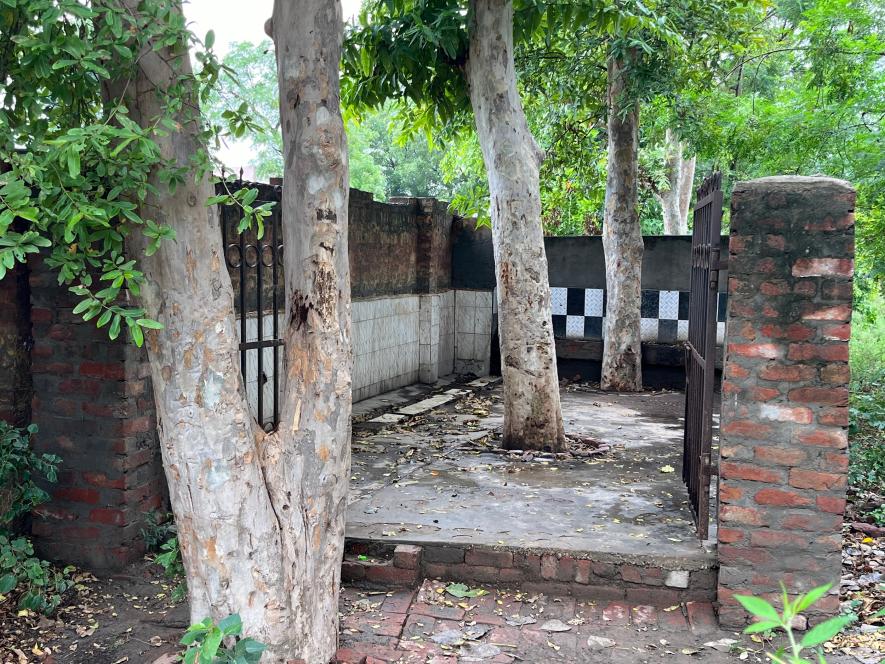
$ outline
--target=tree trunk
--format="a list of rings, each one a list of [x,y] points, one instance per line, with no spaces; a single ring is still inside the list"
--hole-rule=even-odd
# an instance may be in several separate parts
[[[338,628],[338,602],[350,465],[352,351],[348,241],[348,167],[346,139],[340,108],[339,69],[343,31],[341,0],[276,0],[273,21],[279,81],[280,111],[285,159],[282,204],[284,223],[287,337],[285,386],[279,433],[268,438],[262,450],[265,472],[276,512],[283,524],[284,585],[293,621],[289,628],[297,641],[297,655],[309,664],[329,661],[336,651]]]
[[[663,213],[664,235],[686,235],[688,231],[688,211],[691,199],[696,158],[684,159],[684,143],[668,128],[665,135],[665,165],[668,182],[668,191],[657,193],[656,197],[661,204]]]
[[[349,283],[347,261],[347,185],[343,130],[338,109],[337,68],[342,26],[339,2],[290,3],[314,21],[294,21],[294,8],[280,11],[287,38],[308,44],[308,34],[323,46],[298,63],[300,74],[288,61],[298,50],[284,43],[281,71],[287,72],[287,91],[298,77],[323,85],[325,107],[318,106],[304,89],[300,103],[283,103],[288,160],[283,207],[286,248],[287,324],[284,334],[288,362],[280,430],[266,435],[250,414],[241,377],[231,281],[225,265],[217,208],[205,204],[215,190],[208,177],[190,178],[171,191],[155,173],[151,181],[158,191],[145,202],[144,216],[170,224],[177,236],[152,256],[144,256],[145,238],[133,232],[130,244],[146,276],[141,298],[147,316],[162,322],[164,329],[145,333],[163,458],[186,571],[192,620],[240,613],[246,634],[269,645],[263,661],[279,663],[301,659],[310,664],[326,664],[334,655],[337,642],[337,593],[343,544],[344,507],[349,471],[350,363]],[[132,117],[147,126],[161,111],[162,93],[191,72],[187,51],[182,47],[143,52],[133,83],[126,87]],[[180,131],[154,137],[164,155],[190,170],[192,156],[206,149],[199,137],[198,101],[193,93],[176,116]],[[119,0],[131,11],[137,11],[137,0]],[[306,157],[304,151],[320,143],[322,147]]]
[[[541,218],[539,171],[543,156],[527,125],[517,87],[513,50],[513,9],[511,0],[470,0],[469,55],[466,73],[477,130],[489,181],[494,252],[496,265],[499,329],[504,387],[504,447],[511,449],[549,449],[559,451],[565,448],[551,312],[550,292]]]
[[[641,267],[644,246],[638,214],[638,103],[624,101],[626,88],[625,71],[626,62],[611,55],[608,65],[608,162],[603,233],[603,243],[606,263],[607,311],[604,327],[604,348],[601,381],[601,389],[619,391],[638,391],[642,389],[640,320],[641,314]]]

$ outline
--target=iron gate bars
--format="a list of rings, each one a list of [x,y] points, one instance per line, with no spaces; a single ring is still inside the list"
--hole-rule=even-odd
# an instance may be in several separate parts
[[[700,539],[707,540],[709,528],[711,461],[717,317],[723,199],[721,188],[721,174],[717,172],[708,177],[698,189],[693,221],[688,341],[686,345],[686,380],[683,479],[687,487],[690,503]]]
[[[224,205],[220,207],[225,259],[234,287],[236,309],[239,321],[239,345],[241,370],[249,403],[258,421],[267,432],[275,429],[279,423],[281,358],[279,349],[284,343],[280,336],[280,307],[284,300],[282,257],[283,251],[280,210],[281,186],[239,182],[228,183],[228,189],[234,190],[244,186],[259,188],[259,195],[254,205],[272,201],[277,203],[272,210],[272,215],[265,220],[264,236],[259,239],[255,228],[239,233],[237,228],[242,216],[238,207]],[[227,193],[223,183],[219,183],[218,194]],[[266,402],[269,398],[273,407],[267,413]]]

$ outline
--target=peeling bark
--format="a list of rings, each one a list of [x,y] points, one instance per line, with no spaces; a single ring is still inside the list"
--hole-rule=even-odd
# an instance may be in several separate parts
[[[158,192],[145,202],[143,216],[170,224],[177,236],[152,256],[144,256],[145,238],[134,232],[129,241],[146,275],[141,304],[165,329],[146,333],[163,460],[184,560],[193,621],[239,613],[244,623],[244,633],[269,645],[262,661],[326,664],[337,648],[337,604],[350,457],[350,297],[347,252],[347,165],[344,133],[338,103],[338,67],[342,29],[340,3],[321,0],[278,3],[274,17],[288,30],[277,41],[287,162],[283,201],[288,326],[284,330],[287,360],[280,429],[265,435],[250,413],[240,372],[232,286],[223,258],[221,229],[216,208],[205,203],[215,190],[208,177],[187,180],[173,191],[153,177]],[[127,94],[132,117],[146,126],[160,112],[160,93],[191,71],[186,49],[145,51]],[[199,153],[198,101],[193,95],[178,117],[180,132],[155,138],[165,156],[188,168],[192,154]],[[137,0],[117,0],[130,11],[137,12]]]
[[[642,389],[640,319],[641,315],[641,266],[644,247],[638,213],[638,102],[625,107],[623,98],[626,89],[625,70],[626,62],[610,56],[608,67],[608,163],[603,232],[603,243],[606,263],[607,311],[604,328],[604,346],[601,381],[601,389],[617,391],[638,391]]]
[[[563,450],[565,446],[551,314],[550,292],[541,218],[539,169],[544,156],[527,125],[517,87],[513,50],[513,9],[511,0],[470,0],[470,43],[466,74],[477,130],[489,181],[494,252],[496,268],[499,327],[504,388],[504,446],[510,449],[540,449]]]
[[[664,229],[664,235],[688,235],[688,215],[692,192],[696,161],[696,156],[689,159],[684,158],[684,143],[668,128],[665,135],[665,165],[668,182],[668,187],[667,191],[656,193],[656,197],[662,205]]]
[[[284,394],[279,431],[267,439],[261,451],[274,510],[283,524],[284,587],[293,623],[279,628],[298,640],[296,651],[290,654],[310,664],[329,661],[336,654],[338,631],[338,596],[344,540],[345,512],[350,469],[351,401],[351,306],[348,252],[348,184],[346,139],[340,109],[339,71],[343,25],[340,0],[276,0],[272,21],[277,58],[284,153],[283,194],[287,331]]]

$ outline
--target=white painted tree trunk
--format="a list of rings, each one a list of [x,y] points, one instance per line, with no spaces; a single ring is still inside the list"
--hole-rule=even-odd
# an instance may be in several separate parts
[[[146,334],[163,460],[185,565],[192,620],[240,613],[246,634],[269,645],[263,662],[325,664],[334,656],[337,643],[337,603],[349,467],[350,373],[350,304],[347,250],[347,167],[345,142],[338,104],[338,62],[342,27],[339,1],[304,0],[278,8],[278,24],[284,26],[279,67],[287,95],[282,102],[288,163],[283,201],[288,325],[284,329],[287,357],[281,428],[265,435],[249,411],[240,370],[231,281],[224,261],[220,223],[215,207],[205,206],[215,189],[208,178],[188,179],[172,191],[153,176],[159,194],[148,197],[143,216],[167,223],[176,230],[176,241],[166,243],[154,256],[143,257],[144,239],[134,232],[130,244],[147,277],[141,300],[148,316],[160,321],[165,329]],[[159,114],[159,94],[190,71],[188,56],[165,48],[143,53],[133,85],[127,86],[132,117],[146,124]],[[195,96],[178,117],[180,132],[156,138],[164,154],[185,168],[200,149]],[[136,12],[137,0],[118,0]]]
[[[641,267],[644,247],[638,213],[638,103],[624,102],[626,83],[624,71],[625,63],[614,57],[610,57],[608,67],[608,163],[603,232],[603,241],[606,265],[607,311],[604,328],[604,347],[601,380],[601,389],[617,391],[638,391],[642,389],[640,320],[641,316]]]
[[[655,195],[661,204],[663,213],[664,235],[688,235],[688,213],[691,200],[696,161],[696,156],[689,159],[684,158],[684,143],[668,128],[665,134],[665,165],[668,182],[668,190]]]
[[[541,218],[539,171],[543,155],[527,125],[516,83],[513,48],[513,9],[511,0],[470,0],[469,55],[466,72],[479,140],[488,174],[496,274],[502,374],[504,385],[504,446],[511,449],[541,449],[562,450],[565,446],[551,314],[550,292]]]

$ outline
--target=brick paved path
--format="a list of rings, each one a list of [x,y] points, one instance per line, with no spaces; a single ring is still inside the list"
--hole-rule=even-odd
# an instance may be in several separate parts
[[[455,664],[461,662],[606,662],[633,663],[694,660],[712,664],[738,661],[738,653],[721,652],[702,644],[725,638],[738,638],[735,634],[718,630],[711,604],[689,603],[663,609],[619,603],[594,603],[522,592],[490,589],[483,597],[458,599],[445,593],[445,583],[427,580],[419,591],[374,592],[345,587],[342,592],[341,647],[337,655],[342,664],[406,663],[411,664]],[[764,661],[760,654],[750,652],[745,661]],[[587,642],[590,636],[608,640],[592,646]],[[565,629],[569,631],[545,631],[544,627]]]

